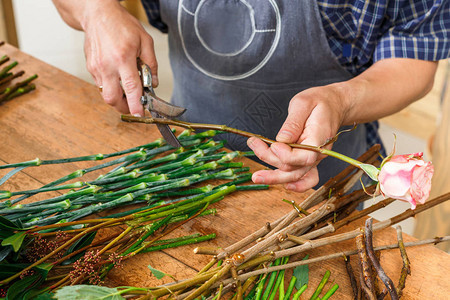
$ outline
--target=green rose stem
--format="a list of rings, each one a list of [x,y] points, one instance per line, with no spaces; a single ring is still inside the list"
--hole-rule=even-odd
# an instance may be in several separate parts
[[[23,75],[24,73],[24,71],[19,71],[19,72],[12,74],[11,73],[4,77],[0,80],[0,87],[5,84],[8,83],[14,79],[19,77]],[[0,66],[1,64],[1,58],[0,60]]]
[[[12,91],[10,91],[8,95],[3,99],[6,101],[11,100],[15,98],[28,93],[36,89],[36,88],[35,84],[29,84],[22,87],[18,87],[16,90]]]
[[[18,89],[27,87],[29,83],[36,79],[38,77],[36,74],[29,77],[23,81],[17,83],[11,87],[8,87],[0,93],[0,102],[5,101],[3,100],[8,100],[8,98],[18,90]]]
[[[1,70],[0,71],[0,78],[6,77],[5,76],[11,69],[15,67],[18,63],[19,62],[15,61],[5,67]]]
[[[284,299],[284,300],[288,300],[291,299],[291,295],[295,286],[295,284],[297,280],[298,279],[294,276],[293,275],[288,286],[288,288],[285,294]]]
[[[278,291],[282,281],[284,281],[285,274],[285,270],[280,270],[282,271],[279,271],[275,284],[269,298],[267,299],[271,300],[275,300],[274,299]],[[283,257],[282,260],[281,265],[285,265],[289,260],[289,257]]]
[[[270,145],[276,142],[263,136],[256,134],[229,127],[225,125],[206,124],[200,123],[193,123],[170,119],[146,117],[137,117],[129,115],[122,115],[121,119],[126,122],[133,122],[149,124],[163,124],[182,127],[193,130],[200,129],[218,130],[236,134],[246,137],[256,137]],[[372,179],[376,181],[379,171],[377,168],[371,165],[364,164],[361,162],[331,150],[325,149],[320,146],[315,146],[300,144],[288,144],[290,147],[300,149],[312,151],[336,158],[346,162],[362,170]]]
[[[336,291],[339,287],[339,285],[338,284],[334,284],[326,293],[321,299],[324,300],[328,300]]]
[[[216,234],[208,234],[210,235],[205,235],[203,236],[186,239],[179,238],[181,240],[170,243],[160,245],[156,245],[151,247],[149,247],[141,251],[143,253],[162,250],[165,249],[187,245],[201,242],[210,240],[215,238]]]
[[[307,289],[308,285],[306,284],[304,284],[293,296],[292,300],[298,300],[303,292]]]
[[[310,300],[314,300],[318,298],[329,278],[331,274],[332,273],[328,270],[327,270],[324,275],[321,281],[313,294],[310,299]]]
[[[10,60],[10,59],[7,55],[3,55],[0,59],[0,65],[1,65]],[[3,42],[4,41],[0,42],[0,46],[1,46],[5,43]]]

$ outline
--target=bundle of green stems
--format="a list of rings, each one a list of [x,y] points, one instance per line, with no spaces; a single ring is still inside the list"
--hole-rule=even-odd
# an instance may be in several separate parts
[[[19,62],[15,61],[11,63],[0,69],[0,103],[7,101],[27,93],[35,89],[36,87],[34,83],[30,83],[37,78],[37,75],[33,75],[22,81],[14,83],[12,83],[15,79],[20,77],[24,75],[24,71],[13,72],[13,68],[17,66]],[[10,60],[10,56],[4,55],[0,57],[0,67],[6,63]]]
[[[148,144],[109,154],[101,154],[54,160],[44,160],[38,159],[0,166],[0,169],[13,169],[0,180],[1,185],[22,169],[62,163],[109,160],[89,168],[78,170],[36,189],[19,191],[0,191],[0,221],[2,246],[0,250],[0,267],[8,270],[0,275],[0,285],[7,293],[9,299],[23,298],[28,293],[41,293],[67,285],[86,282],[98,284],[114,266],[137,254],[165,249],[204,241],[214,238],[215,234],[181,236],[173,238],[164,237],[186,222],[200,215],[214,214],[216,209],[208,207],[234,191],[268,189],[267,185],[242,184],[251,180],[249,168],[232,159],[253,154],[241,152],[227,152],[222,150],[224,141],[217,142],[211,139],[219,132],[212,130],[191,135],[191,131],[185,130],[178,137],[183,147],[175,149],[160,139]],[[60,192],[59,196],[23,203],[24,199],[51,191]],[[79,181],[89,172],[105,170],[99,177],[89,181]],[[114,233],[105,235],[101,233],[104,229]],[[217,184],[219,178],[223,183]]]

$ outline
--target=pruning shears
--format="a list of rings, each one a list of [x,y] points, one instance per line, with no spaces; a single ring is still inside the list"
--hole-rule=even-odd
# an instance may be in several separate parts
[[[186,110],[186,108],[181,107],[171,104],[156,96],[156,95],[152,86],[152,76],[151,72],[150,67],[138,59],[138,68],[140,72],[140,76],[143,89],[143,94],[140,100],[142,105],[151,113],[152,117],[157,118],[163,118],[172,119],[181,116]],[[174,147],[181,147],[180,143],[168,125],[162,124],[156,124],[161,134],[168,144],[172,145]]]

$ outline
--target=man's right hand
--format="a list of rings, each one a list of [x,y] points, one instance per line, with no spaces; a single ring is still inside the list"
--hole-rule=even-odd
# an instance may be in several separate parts
[[[144,112],[140,100],[142,93],[142,88],[137,66],[138,57],[151,68],[153,79],[153,86],[158,86],[157,65],[152,37],[147,33],[138,20],[126,11],[117,0],[98,0],[94,1],[84,0],[52,0],[63,18],[71,27],[85,31],[85,42],[84,46],[88,70],[92,75],[97,86],[102,87],[102,95],[106,103],[110,104],[120,112],[143,116]]]

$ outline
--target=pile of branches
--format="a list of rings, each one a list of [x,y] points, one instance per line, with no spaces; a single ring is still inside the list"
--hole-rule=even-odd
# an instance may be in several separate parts
[[[446,241],[449,237],[444,237],[404,244],[399,230],[399,243],[372,248],[372,232],[386,228],[449,199],[450,194],[431,200],[413,210],[409,209],[402,213],[384,221],[372,225],[372,220],[368,219],[365,227],[351,231],[332,235],[336,230],[354,221],[365,217],[369,214],[392,203],[394,199],[388,198],[363,210],[355,212],[355,208],[364,201],[373,198],[369,194],[375,192],[375,185],[351,193],[351,189],[363,173],[351,166],[330,180],[299,204],[292,202],[294,208],[291,212],[271,223],[265,225],[255,232],[240,241],[225,248],[212,249],[199,247],[194,251],[198,254],[213,255],[212,260],[197,275],[192,278],[152,288],[148,292],[142,299],[155,299],[169,295],[169,299],[217,299],[224,295],[228,298],[241,299],[248,296],[252,286],[259,275],[335,258],[345,257],[352,282],[355,300],[364,294],[367,299],[383,299],[388,292],[392,299],[398,299],[402,292],[409,269],[409,263],[404,247]],[[292,262],[283,265],[266,267],[277,259],[293,256],[310,250],[355,238],[357,249],[335,253],[326,256]],[[404,263],[401,277],[397,286],[385,275],[375,251],[400,247]],[[362,270],[358,285],[349,263],[349,256],[358,254]],[[375,163],[379,148],[374,147],[358,159],[367,163]],[[379,277],[385,285],[385,290],[376,292],[374,275]]]
[[[6,102],[24,94],[28,93],[36,88],[35,84],[31,82],[36,79],[37,75],[33,75],[22,81],[14,83],[15,79],[20,77],[24,75],[24,71],[13,72],[13,68],[17,66],[19,62],[15,61],[3,67],[0,71],[0,103]],[[1,66],[8,62],[11,58],[6,55],[0,56],[0,66]],[[0,42],[1,47],[5,42]]]

